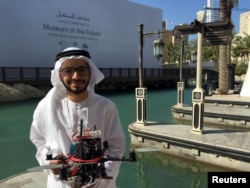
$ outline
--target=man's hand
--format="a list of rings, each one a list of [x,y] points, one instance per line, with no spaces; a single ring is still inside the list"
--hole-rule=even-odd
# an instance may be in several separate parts
[[[59,155],[55,157],[55,159],[49,161],[49,164],[62,164],[63,163],[63,159],[64,159],[66,158],[62,155],[64,154],[59,154]],[[56,175],[58,175],[60,171],[60,168],[55,168],[50,170]]]

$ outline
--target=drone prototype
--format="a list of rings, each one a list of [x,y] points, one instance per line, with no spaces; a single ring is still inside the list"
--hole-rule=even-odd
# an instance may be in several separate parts
[[[106,171],[105,162],[110,161],[124,161],[133,162],[137,161],[136,158],[136,152],[140,152],[159,151],[159,149],[153,148],[139,148],[130,150],[129,158],[123,157],[122,158],[107,156],[104,155],[105,151],[109,148],[107,140],[101,140],[101,131],[96,129],[92,130],[88,129],[86,125],[83,130],[83,119],[80,122],[80,130],[76,133],[73,134],[71,138],[73,143],[73,151],[66,157],[53,157],[53,152],[49,147],[46,156],[46,160],[61,160],[60,164],[55,164],[40,166],[28,169],[28,171],[35,171],[49,169],[59,169],[59,173],[58,175],[60,180],[68,182],[72,187],[77,188],[85,188],[95,184],[101,179],[112,179],[113,177],[107,175]]]
[[[29,169],[27,171],[35,171],[43,169],[59,169],[59,178],[60,180],[69,182],[72,186],[78,188],[82,187],[86,187],[90,185],[95,183],[99,179],[112,179],[112,177],[107,175],[105,165],[105,161],[123,161],[136,162],[136,154],[134,150],[131,150],[130,153],[129,158],[121,157],[123,158],[112,157],[108,156],[104,156],[104,152],[109,148],[106,140],[103,141],[101,138],[101,130],[95,130],[94,131],[88,130],[83,130],[81,122],[80,131],[72,135],[72,140],[74,148],[72,154],[70,154],[65,158],[52,157],[52,152],[50,148],[48,148],[48,152],[46,154],[46,160],[61,160],[61,164],[49,165],[41,166]]]

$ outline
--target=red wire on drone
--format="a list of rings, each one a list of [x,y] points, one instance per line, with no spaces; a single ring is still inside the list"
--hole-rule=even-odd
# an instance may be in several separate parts
[[[93,159],[87,160],[80,159],[75,157],[75,155],[74,155],[70,157],[69,160],[80,163],[96,163],[100,161],[103,157],[103,155],[99,157]]]

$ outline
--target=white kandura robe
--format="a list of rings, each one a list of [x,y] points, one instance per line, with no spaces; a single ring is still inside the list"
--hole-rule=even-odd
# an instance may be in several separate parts
[[[53,156],[63,153],[66,157],[70,151],[70,147],[72,143],[71,137],[76,130],[79,130],[77,123],[75,123],[85,116],[80,113],[88,108],[88,126],[92,131],[96,125],[96,129],[101,131],[102,139],[108,141],[109,148],[104,154],[114,157],[122,157],[125,149],[125,136],[120,121],[117,109],[114,103],[108,99],[89,91],[89,97],[84,101],[78,104],[72,102],[67,99],[66,96],[65,90],[55,92],[55,88],[52,89],[45,98],[40,101],[34,113],[30,133],[30,138],[36,147],[37,149],[36,157],[40,165],[46,165],[50,163],[46,159],[47,147],[49,146],[53,152]],[[115,188],[115,181],[118,174],[121,162],[113,161],[109,161],[105,163],[107,175],[113,177],[113,179],[102,179],[97,188]],[[48,175],[48,181],[47,188],[59,188],[70,187],[67,181],[61,181],[49,170],[45,170]]]

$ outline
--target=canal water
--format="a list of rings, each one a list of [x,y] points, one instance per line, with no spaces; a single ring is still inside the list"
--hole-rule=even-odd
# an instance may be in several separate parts
[[[117,188],[163,188],[167,187],[172,188],[207,188],[207,171],[227,171],[223,169],[182,159],[157,152],[148,152],[146,153],[137,153],[138,162],[123,162],[117,182]],[[0,148],[1,152],[0,163],[0,180],[24,171],[29,168],[37,166],[38,164],[35,158],[35,148],[31,143],[29,139],[29,131],[33,112],[39,100],[30,100],[28,101],[7,103],[5,104],[0,104]],[[172,89],[152,90],[148,89],[147,104],[147,120],[152,121],[165,122],[169,123],[173,122],[171,112],[171,106],[177,103],[177,93],[176,89]],[[117,106],[123,127],[127,137],[126,142],[127,144],[125,156],[128,157],[131,146],[128,131],[128,125],[136,120],[136,100],[134,91],[122,91],[124,92],[106,93],[101,93],[115,102]],[[192,88],[185,89],[185,104],[191,104],[191,98]]]

